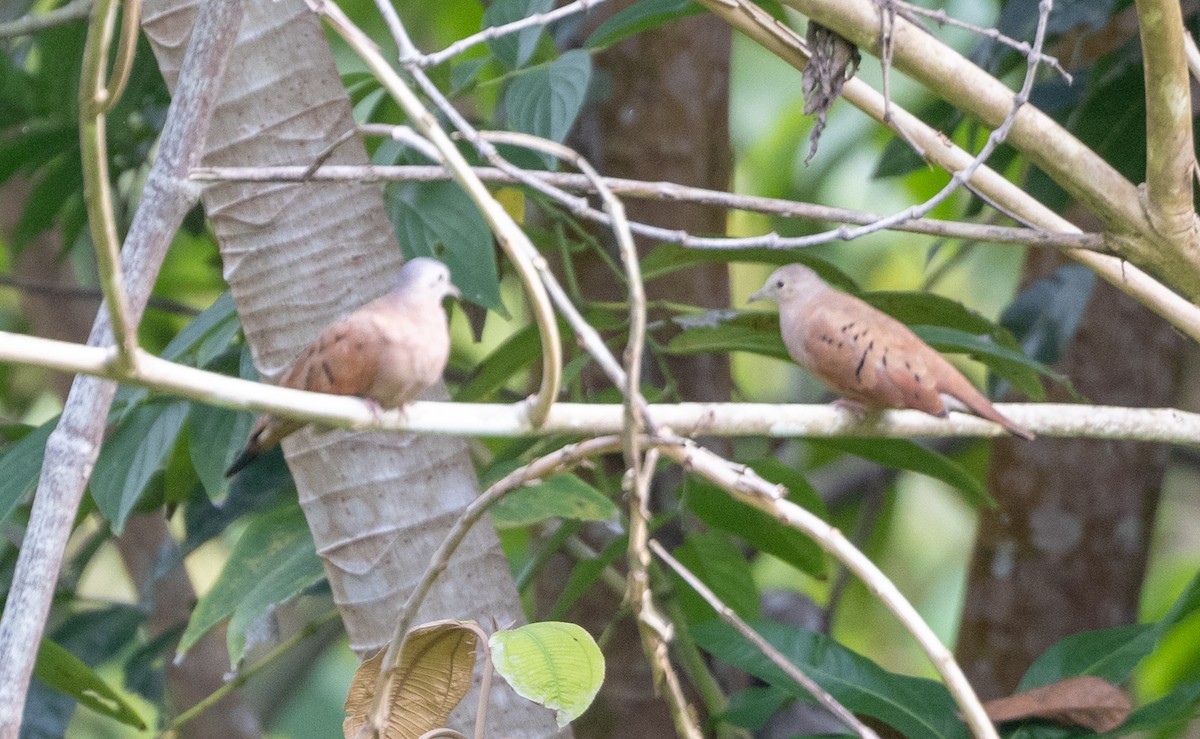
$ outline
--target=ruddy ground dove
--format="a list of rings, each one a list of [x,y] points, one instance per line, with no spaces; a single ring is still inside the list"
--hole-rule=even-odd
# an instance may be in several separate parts
[[[950,410],[961,410],[995,422],[1014,435],[1031,440],[1035,435],[1008,419],[950,363],[902,323],[856,297],[830,287],[811,268],[797,263],[775,269],[762,289],[750,296],[750,301],[771,300],[779,304],[781,334],[791,358],[850,401],[870,409],[909,408],[944,418]]]
[[[452,284],[448,267],[432,258],[414,258],[403,265],[394,287],[388,293],[329,325],[300,355],[280,384],[287,387],[331,394],[360,396],[385,408],[402,407],[440,379],[448,360],[450,345],[447,317],[441,302],[448,295],[459,297],[461,292]],[[227,477],[234,475],[259,455],[305,424],[298,421],[263,414],[254,425],[245,448],[225,473]]]

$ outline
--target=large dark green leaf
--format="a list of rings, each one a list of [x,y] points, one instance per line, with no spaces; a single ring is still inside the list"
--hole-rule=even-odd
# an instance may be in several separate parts
[[[618,11],[591,33],[584,43],[584,47],[590,49],[603,49],[631,36],[657,27],[671,21],[704,12],[704,8],[691,0],[642,0]]]
[[[553,518],[593,521],[603,521],[616,519],[617,508],[604,494],[575,475],[569,474],[559,474],[522,486],[507,495],[489,511],[496,528],[512,528],[528,525]]]
[[[684,543],[672,552],[675,558],[710,589],[718,599],[744,620],[755,621],[761,617],[760,596],[747,561],[741,552],[729,542],[727,535],[714,531],[689,535]],[[716,618],[716,613],[706,601],[672,570],[667,568],[675,579],[677,599],[689,622],[699,623]]]
[[[689,477],[684,500],[688,509],[708,526],[734,534],[759,551],[770,554],[815,577],[823,576],[825,567],[824,552],[808,537],[791,527],[785,525],[763,511],[735,499],[727,493],[708,482],[695,477]],[[748,465],[765,479],[773,483],[782,484],[788,489],[788,500],[824,518],[826,514],[823,503],[801,474],[773,459],[754,460]]]
[[[968,736],[966,728],[956,715],[956,706],[943,686],[933,681],[890,673],[828,637],[778,623],[764,622],[754,625],[757,631],[780,652],[852,712],[873,717],[896,729],[902,736],[938,739],[964,738]],[[734,630],[723,623],[713,621],[693,626],[692,633],[699,645],[722,661],[744,670],[770,685],[784,688],[792,695],[806,700],[810,699],[806,692]]]
[[[0,522],[4,521],[18,504],[33,488],[36,483],[41,470],[46,442],[57,424],[58,416],[37,428],[31,431],[18,441],[9,446],[0,457],[0,490]]]
[[[503,310],[499,292],[499,279],[491,231],[475,204],[455,183],[446,182],[408,183],[388,187],[389,214],[395,227],[406,258],[422,256],[436,257],[449,266],[455,283],[461,290],[465,298],[489,309]]]
[[[701,315],[676,318],[674,322],[684,330],[671,338],[664,349],[665,353],[684,356],[700,353],[725,353],[733,351],[743,351],[784,360],[790,359],[780,335],[777,315],[772,313],[726,310],[717,309]]]
[[[1011,330],[1028,356],[1047,364],[1054,364],[1058,362],[1076,333],[1096,282],[1096,275],[1092,270],[1081,265],[1067,265],[1057,268],[1052,275],[1035,281],[1019,294],[1001,316],[1001,323]]]
[[[1049,367],[1025,355],[1018,350],[996,344],[986,339],[954,329],[941,326],[912,326],[913,332],[940,352],[965,353],[984,364],[998,375],[1012,383],[1019,391],[1036,400],[1044,399],[1045,392],[1038,378],[1039,374],[1064,383],[1067,379]]]
[[[81,660],[59,645],[44,639],[39,647],[34,672],[35,677],[51,687],[70,696],[97,713],[114,719],[126,725],[143,731],[148,727],[133,707],[127,702],[122,694],[112,688]]]
[[[188,419],[189,430],[188,439],[188,451],[196,473],[210,498],[215,499],[224,491],[227,482],[224,472],[240,452],[238,444],[247,438],[255,416],[251,413],[197,403],[192,406]]]
[[[91,491],[98,508],[118,535],[123,529],[124,523],[155,474],[161,470],[174,446],[187,415],[189,404],[181,401],[149,403],[139,406],[124,417],[116,430],[105,443],[97,460],[91,480]]]
[[[544,28],[538,24],[513,34],[509,34],[488,41],[494,55],[510,69],[516,69],[526,65],[536,48]],[[553,8],[554,0],[494,0],[485,11],[482,24],[484,28],[504,25],[538,13],[543,13]]]
[[[942,326],[957,329],[973,335],[993,336],[1002,332],[1002,329],[976,312],[951,299],[933,293],[900,291],[879,291],[863,293],[859,296],[866,302],[905,324],[916,325]]]
[[[976,507],[996,507],[996,502],[990,496],[981,482],[958,463],[945,456],[932,451],[906,439],[829,438],[825,439],[809,439],[807,443],[826,448],[830,448],[864,458],[885,466],[917,472],[942,481],[962,492],[967,502]]]
[[[540,359],[542,353],[540,336],[536,326],[530,325],[519,330],[507,339],[481,362],[472,378],[460,388],[456,395],[456,399],[461,402],[475,402],[491,395],[504,386],[512,376],[529,367]]]
[[[237,619],[237,629],[231,624],[229,635],[231,661],[236,663],[245,645],[245,629],[272,606],[289,599],[319,580],[323,574],[308,526],[299,507],[293,503],[253,519],[239,538],[215,584],[198,602],[178,647],[179,653],[184,653],[210,629],[223,619],[232,615]]]
[[[504,96],[507,124],[511,129],[560,142],[564,140],[575,121],[586,97],[592,74],[592,62],[588,52],[578,49],[566,53],[549,64],[530,69],[512,80]]]

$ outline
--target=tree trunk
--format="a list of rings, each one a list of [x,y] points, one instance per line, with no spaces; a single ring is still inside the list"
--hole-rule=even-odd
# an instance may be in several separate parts
[[[390,639],[397,611],[451,524],[479,490],[462,440],[430,436],[304,431],[286,440],[284,447],[314,539],[353,648],[360,656],[379,650]],[[276,380],[324,325],[387,291],[402,261],[378,188],[361,184],[263,185],[230,183],[207,187],[203,199],[220,243],[225,272],[259,370],[266,381]],[[301,0],[250,2],[212,125],[205,158],[206,165],[309,164],[339,135],[354,127],[350,106],[319,23]],[[520,601],[493,530],[482,525],[468,537],[423,608],[422,618],[473,618],[485,623],[523,621]],[[148,5],[144,25],[169,84],[173,82],[197,6],[196,0],[159,0]],[[559,733],[550,712],[517,696],[499,681],[492,688],[489,732],[498,736],[547,736]],[[367,164],[360,138],[343,143],[328,161],[334,164]],[[468,696],[452,724],[464,730],[476,704]]]
[[[723,190],[729,185],[731,158],[728,137],[728,99],[731,32],[728,25],[716,17],[705,15],[677,21],[623,41],[598,56],[599,69],[611,78],[611,96],[583,114],[573,142],[608,176],[664,181]],[[650,669],[633,619],[623,618],[606,647],[607,677],[594,706],[577,726],[577,734],[590,737],[674,735],[674,722],[653,689]],[[723,308],[729,305],[728,267],[717,264],[687,270],[646,284],[647,298]],[[667,358],[667,364],[680,398],[690,401],[728,401],[731,389],[727,354]],[[633,200],[625,203],[629,219],[701,234],[724,234],[725,211],[696,204]],[[607,266],[598,258],[581,260],[576,264],[585,295],[592,300],[625,300],[619,281],[612,279]],[[593,633],[601,632],[619,606],[619,599],[601,588],[594,588],[571,614]],[[651,365],[643,381],[661,386],[663,379]],[[639,240],[638,249],[643,256],[656,244]],[[632,3],[625,1],[613,4],[612,13]]]
[[[1041,438],[1031,443],[1006,439],[995,442],[989,475],[989,488],[1000,507],[982,513],[979,537],[971,566],[957,657],[982,698],[1010,694],[1030,664],[1051,644],[1072,633],[1135,623],[1158,497],[1170,451],[1165,445],[1110,441]],[[1105,282],[1098,282],[1078,333],[1059,368],[1092,403],[1140,407],[1170,406],[1178,396],[1184,342],[1169,325]],[[1054,252],[1032,252],[1026,273],[1041,276],[1063,262]],[[1071,402],[1066,393],[1057,387],[1051,389],[1051,402]]]

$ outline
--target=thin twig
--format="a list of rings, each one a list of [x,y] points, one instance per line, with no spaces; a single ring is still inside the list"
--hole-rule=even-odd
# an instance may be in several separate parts
[[[108,113],[116,106],[128,82],[132,69],[140,26],[142,0],[124,0],[118,46],[108,81],[103,91],[98,91],[95,97],[99,112]]]
[[[341,618],[338,610],[334,609],[306,625],[297,632],[279,644],[253,665],[238,672],[235,678],[224,683],[185,711],[175,716],[163,730],[167,734],[177,731],[193,719],[212,707],[228,695],[248,683],[253,676],[313,635],[325,625]]]
[[[28,35],[53,27],[80,20],[86,19],[90,14],[93,0],[74,0],[66,5],[42,14],[30,14],[12,21],[0,25],[0,39]]]
[[[443,50],[425,55],[420,55],[414,60],[404,59],[423,68],[435,66],[477,45],[535,26],[546,26],[553,22],[580,12],[586,12],[606,0],[576,0],[546,13],[533,14],[513,22],[499,26],[488,27],[475,34],[459,40],[451,44]]]
[[[119,3],[115,0],[102,0],[94,8],[85,46],[79,93],[79,115],[81,154],[84,177],[84,195],[91,235],[97,259],[101,284],[121,362],[132,362],[137,345],[135,321],[131,319],[124,279],[120,267],[120,243],[117,233],[108,168],[105,112],[111,102],[106,96],[106,77],[105,70]]]
[[[1029,60],[1035,56],[1035,52],[1028,42],[1018,41],[1003,34],[994,28],[984,28],[955,18],[947,14],[944,8],[929,9],[901,0],[889,0],[908,13],[925,17],[940,25],[960,28],[985,37],[995,42],[1011,48]],[[1073,77],[1062,66],[1056,57],[1042,53],[1036,53],[1037,61],[1055,70],[1067,84],[1073,84]]]
[[[641,199],[694,203],[781,216],[865,225],[877,222],[883,215],[819,204],[739,194],[662,182],[606,177],[602,180],[616,195]],[[249,167],[197,167],[191,177],[198,182],[231,181],[263,182],[332,181],[443,181],[451,178],[450,172],[439,166],[332,165],[323,167],[305,179],[305,167],[273,166]],[[1108,252],[1104,234],[1057,231],[921,218],[888,225],[891,230],[999,244],[1013,244]],[[661,240],[690,247],[707,246],[714,248],[794,248],[795,239],[788,240],[773,233],[747,239],[698,239],[683,231],[656,229],[652,235]],[[536,171],[525,174],[549,185],[571,191],[588,193],[596,191],[586,176],[572,173]],[[482,181],[502,184],[522,184],[522,180],[497,168],[478,167],[473,170]],[[634,232],[653,227],[630,223]]]
[[[734,497],[767,513],[777,520],[804,533],[858,576],[867,587],[897,618],[914,637],[941,676],[947,688],[962,711],[966,722],[976,737],[996,739],[998,735],[974,691],[951,654],[894,584],[860,551],[851,545],[840,532],[812,513],[787,500],[783,486],[770,484],[751,470],[739,465],[733,465],[690,441],[679,439],[676,444],[663,444],[659,447],[663,454],[673,459],[685,469],[700,475],[728,492]]]
[[[650,540],[649,548],[672,569],[715,610],[719,618],[737,631],[776,666],[811,695],[846,726],[864,739],[879,739],[875,732],[863,724],[846,708],[745,622],[709,588],[689,570],[671,555],[656,540]]]
[[[7,275],[0,275],[0,286],[8,287],[24,293],[59,297],[68,300],[84,300],[97,303],[103,299],[103,292],[98,288],[90,288],[46,281],[26,280]],[[192,317],[200,314],[200,310],[181,302],[156,296],[150,296],[146,308]]]

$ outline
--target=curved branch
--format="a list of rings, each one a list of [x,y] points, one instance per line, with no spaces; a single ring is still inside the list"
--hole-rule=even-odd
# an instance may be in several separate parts
[[[1185,50],[1185,32],[1180,4],[1175,0],[1137,0],[1136,7],[1143,57],[1146,103],[1147,156],[1145,206],[1150,223],[1159,234],[1173,243],[1192,251],[1195,259],[1200,246],[1197,242],[1197,221],[1193,203],[1192,179],[1195,160],[1189,75]]]

